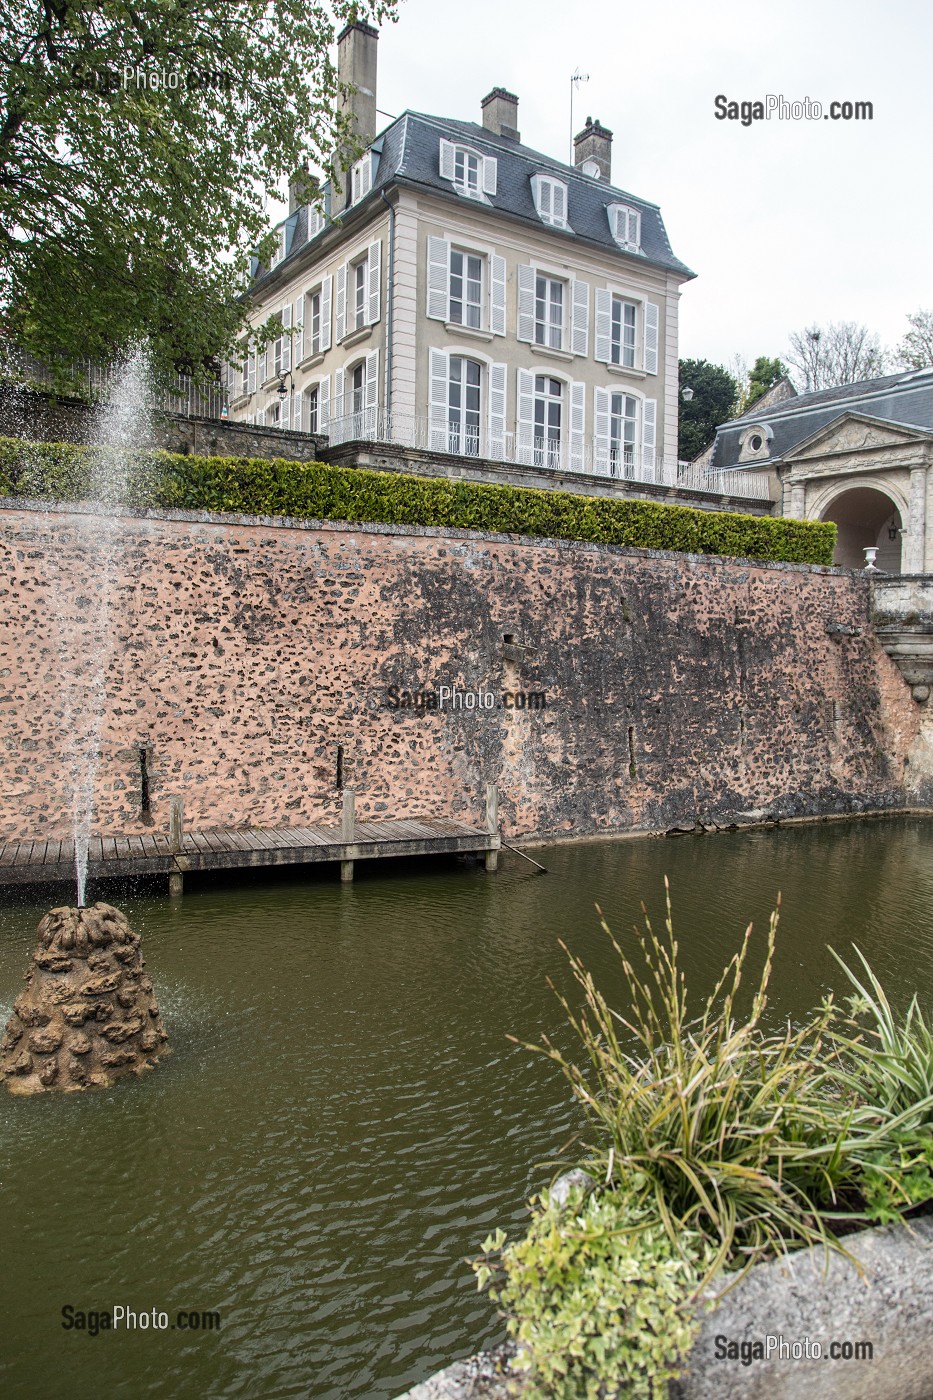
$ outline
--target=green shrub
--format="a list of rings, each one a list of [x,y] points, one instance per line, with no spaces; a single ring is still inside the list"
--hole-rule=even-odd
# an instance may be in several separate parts
[[[695,1296],[711,1254],[698,1237],[685,1238],[675,1250],[659,1222],[635,1206],[631,1196],[618,1190],[571,1203],[562,1212],[550,1205],[546,1194],[533,1202],[533,1220],[526,1237],[506,1246],[501,1230],[484,1241],[485,1257],[474,1264],[481,1287],[491,1275],[497,1278],[489,1292],[509,1317],[509,1331],[520,1347],[515,1368],[526,1371],[530,1383],[522,1393],[530,1400],[590,1400],[622,1394],[634,1400],[660,1399],[699,1332]]]
[[[447,528],[567,539],[658,550],[829,565],[835,544],[835,525],[712,511],[642,501],[580,496],[563,492],[413,476],[281,460],[176,455],[165,452],[134,452],[126,503],[135,507],[150,507]],[[0,437],[0,494],[74,501],[90,494],[91,450],[64,444],[36,444]]]

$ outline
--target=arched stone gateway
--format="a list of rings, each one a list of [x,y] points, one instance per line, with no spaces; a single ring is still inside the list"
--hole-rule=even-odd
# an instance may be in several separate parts
[[[877,548],[876,567],[886,574],[900,574],[902,570],[902,545],[904,512],[894,493],[868,484],[830,488],[812,505],[813,518],[837,523],[837,542],[833,560],[835,565],[855,569],[863,568],[866,562],[865,549],[871,547]]]

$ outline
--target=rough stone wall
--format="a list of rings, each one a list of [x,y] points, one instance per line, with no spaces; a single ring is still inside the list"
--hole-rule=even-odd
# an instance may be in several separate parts
[[[765,566],[580,544],[383,527],[300,525],[165,513],[102,520],[75,507],[33,512],[8,504],[0,512],[0,837],[64,837],[70,830],[68,786],[74,748],[93,739],[95,704],[101,715],[96,831],[117,834],[167,828],[170,795],[182,795],[188,828],[335,819],[338,744],[360,816],[455,815],[480,821],[483,783],[497,782],[505,834],[585,833],[891,807],[904,801],[905,762],[919,722],[906,685],[868,627],[867,583],[860,576],[799,566]],[[545,710],[391,710],[386,703],[388,686],[412,692],[442,685],[473,691],[546,692]],[[93,688],[93,633],[107,629],[105,698]],[[151,811],[143,814],[140,746],[144,746]],[[111,603],[106,606],[106,553],[113,554]]]

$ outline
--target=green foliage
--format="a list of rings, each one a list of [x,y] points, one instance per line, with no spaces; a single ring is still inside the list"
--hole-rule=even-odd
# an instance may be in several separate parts
[[[736,1001],[750,947],[751,927],[696,1020],[689,1017],[684,975],[678,970],[669,899],[664,938],[656,936],[646,916],[646,932],[636,936],[643,969],[637,970],[603,922],[620,964],[631,1005],[627,1016],[612,1009],[581,962],[568,953],[574,977],[584,997],[581,1012],[560,997],[569,1023],[584,1048],[587,1065],[582,1070],[546,1040],[537,1048],[562,1069],[595,1132],[593,1170],[630,1190],[639,1181],[639,1203],[662,1223],[674,1248],[685,1234],[699,1233],[716,1248],[716,1265],[747,1263],[781,1251],[787,1242],[826,1242],[815,1203],[843,1183],[838,1149],[845,1132],[826,1096],[817,1051],[834,1014],[831,1002],[798,1030],[769,1035],[762,1027],[779,916],[772,915],[764,961],[747,1017],[736,1015]]]
[[[693,390],[693,398],[686,402],[681,395],[678,400],[679,421],[678,438],[678,455],[683,460],[692,460],[707,448],[713,440],[717,426],[729,420],[734,414],[739,394],[739,383],[726,369],[702,359],[684,359],[679,362],[679,389],[689,388]]]
[[[763,1023],[777,927],[777,910],[772,916],[761,970],[744,1018],[736,1010],[751,942],[751,928],[697,1017],[688,1016],[687,993],[673,934],[668,893],[665,935],[637,934],[638,970],[603,923],[621,967],[630,1009],[624,1014],[610,1007],[581,962],[568,954],[582,1006],[559,999],[585,1055],[581,1069],[548,1041],[528,1048],[547,1055],[566,1076],[593,1132],[584,1166],[602,1183],[582,1206],[576,1194],[562,1213],[545,1196],[532,1201],[532,1223],[525,1238],[508,1243],[500,1230],[486,1240],[473,1270],[502,1308],[537,1397],[660,1396],[697,1335],[695,1308],[705,1283],[722,1268],[740,1268],[809,1242],[843,1250],[832,1228],[901,1219],[905,1210],[933,1202],[933,1035],[915,997],[904,1016],[897,1016],[863,956],[864,983],[842,964],[856,992],[847,1018],[829,997],[802,1027],[770,1032]]]
[[[490,1293],[507,1315],[509,1332],[519,1345],[517,1367],[529,1373],[528,1400],[594,1400],[619,1393],[637,1400],[666,1395],[666,1382],[680,1373],[680,1364],[699,1332],[695,1296],[711,1253],[696,1236],[683,1239],[675,1249],[657,1219],[638,1207],[630,1193],[618,1189],[572,1202],[562,1211],[550,1205],[546,1195],[533,1201],[533,1219],[526,1237],[505,1246],[501,1230],[484,1241],[484,1257],[474,1263],[479,1287],[494,1277]]]
[[[580,540],[622,546],[773,561],[830,564],[835,541],[835,525],[710,511],[639,501],[588,497],[565,493],[276,460],[175,455],[164,452],[136,453],[127,504],[135,506],[435,527]],[[88,495],[90,450],[65,444],[37,444],[0,437],[0,493],[74,501]]]
[[[744,413],[756,402],[776,383],[787,376],[787,370],[780,359],[758,356],[749,374],[747,386],[740,405],[740,412]]]
[[[397,0],[163,0],[59,0],[45,4],[0,0],[4,60],[0,74],[0,304],[12,339],[44,361],[89,356],[109,363],[146,336],[157,368],[198,368],[230,348],[248,308],[237,296],[245,282],[249,254],[267,232],[265,201],[280,197],[282,180],[310,165],[336,177],[334,151],[347,146],[347,122],[340,110],[337,75],[329,56],[336,31],[351,18],[378,23],[396,15]],[[309,178],[304,197],[319,199],[319,186]]]

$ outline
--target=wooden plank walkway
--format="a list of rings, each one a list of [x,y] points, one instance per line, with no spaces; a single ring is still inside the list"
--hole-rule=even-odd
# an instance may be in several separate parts
[[[178,850],[163,833],[126,837],[93,836],[89,842],[88,877],[93,878],[124,878],[136,875],[178,876],[188,872],[290,864],[340,863],[408,856],[460,853],[488,853],[500,850],[500,836],[451,818],[410,819],[355,822],[352,840],[346,840],[341,825],[315,824],[301,827],[216,829],[183,833]],[[74,841],[22,840],[0,844],[0,886],[74,880]]]

